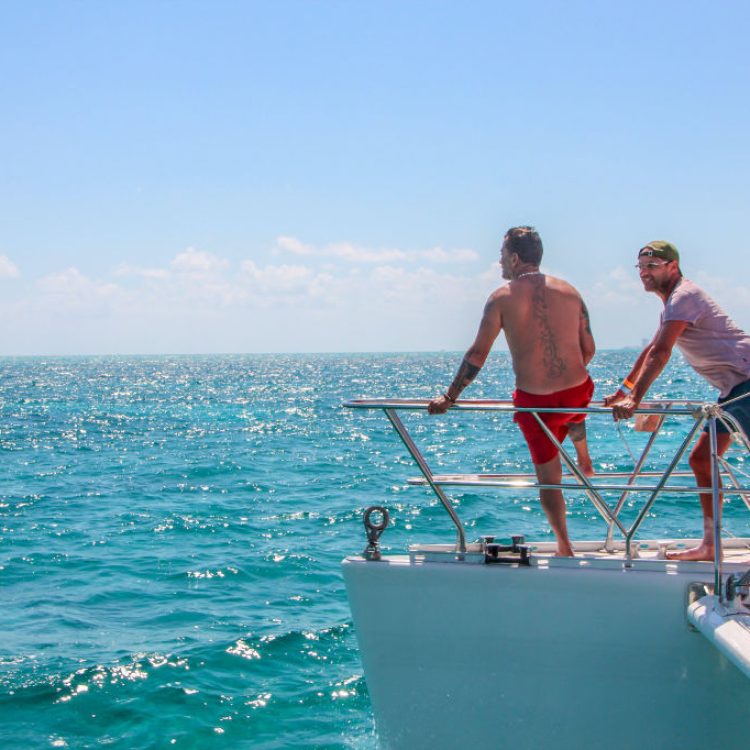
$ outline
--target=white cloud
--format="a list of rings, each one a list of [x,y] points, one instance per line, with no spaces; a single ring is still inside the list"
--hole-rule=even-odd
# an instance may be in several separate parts
[[[471,249],[465,248],[461,248],[453,250],[444,250],[441,246],[419,252],[419,254],[423,259],[437,263],[446,263],[457,262],[461,263],[468,262],[473,262],[479,260],[479,256],[477,252]]]
[[[281,236],[276,239],[277,246],[274,250],[274,254],[278,255],[285,251],[295,255],[300,255],[304,256],[309,255],[313,255],[315,251],[314,247],[305,244],[293,237]]]
[[[36,294],[28,301],[31,307],[38,310],[48,308],[52,317],[62,313],[71,313],[85,316],[109,314],[116,306],[126,306],[124,291],[115,283],[89,278],[73,266],[63,271],[50,274],[39,279],[35,284]]]
[[[20,276],[20,271],[17,265],[5,255],[0,255],[0,279],[5,278],[15,278]]]
[[[357,264],[385,264],[403,262],[428,262],[440,264],[449,263],[464,263],[477,261],[479,256],[474,250],[463,248],[452,250],[446,250],[440,247],[436,247],[424,250],[404,250],[396,248],[370,249],[346,242],[331,243],[320,248],[304,243],[294,237],[282,236],[277,238],[274,250],[275,255],[286,253],[295,255],[322,258],[335,258]]]
[[[134,266],[129,264],[120,264],[114,271],[115,276],[124,277],[132,276],[147,279],[165,279],[169,277],[169,270],[162,268],[151,268]]]
[[[196,276],[210,274],[214,274],[225,270],[229,265],[228,261],[220,258],[218,256],[189,247],[184,251],[176,255],[170,265],[173,270],[179,273],[184,273]]]
[[[70,267],[64,271],[50,274],[41,278],[37,283],[40,290],[49,294],[65,296],[84,296],[93,295],[101,297],[111,296],[118,288],[116,284],[93,280],[84,275],[76,267]]]
[[[64,346],[66,351],[96,352],[120,346],[110,333],[118,329],[129,351],[208,351],[454,349],[465,347],[475,332],[487,294],[503,283],[497,261],[482,263],[480,267],[448,262],[460,258],[472,263],[475,254],[470,250],[447,250],[437,247],[419,251],[368,250],[349,243],[332,243],[319,250],[287,237],[284,244],[295,257],[294,262],[265,262],[256,257],[237,262],[189,247],[160,266],[143,267],[124,263],[102,278],[91,278],[75,266],[49,274],[24,287],[15,283],[0,303],[0,314],[21,322],[14,340],[23,342],[28,351],[46,352]],[[645,293],[635,272],[623,265],[575,282],[587,303],[599,348],[634,345],[651,336],[658,323],[661,302],[656,295]],[[744,328],[750,313],[750,291],[736,280],[704,273],[695,277]],[[8,354],[18,349],[7,333],[0,341]]]
[[[618,266],[610,271],[603,277],[599,277],[590,288],[590,291],[583,295],[586,300],[590,299],[598,304],[619,304],[625,306],[636,305],[643,299],[645,292],[638,276],[622,266]]]
[[[322,253],[355,263],[386,263],[398,261],[404,261],[408,259],[408,254],[402,250],[394,249],[371,250],[348,243],[336,243],[326,247]]]
[[[303,265],[268,265],[261,267],[253,261],[244,261],[241,266],[244,275],[237,281],[249,292],[248,299],[254,303],[266,306],[279,303],[300,305],[308,302],[316,306],[327,301],[334,303],[338,296],[334,292],[335,287],[339,285],[341,280],[329,272],[320,272]]]
[[[124,277],[140,277],[145,279],[164,280],[182,275],[193,277],[202,277],[219,275],[229,267],[229,262],[213,254],[188,247],[187,249],[177,254],[170,262],[168,267],[148,267],[136,266],[126,263],[122,263],[115,269],[114,275]]]
[[[254,261],[244,261],[241,266],[243,271],[249,279],[260,287],[270,290],[287,290],[304,288],[313,276],[313,272],[309,267],[298,265],[282,265],[276,266],[268,265],[263,268],[256,265]]]
[[[645,292],[638,276],[632,269],[619,265],[588,283],[584,283],[578,287],[587,305],[590,314],[591,324],[599,349],[626,346],[638,346],[652,337],[659,323],[659,315],[662,308],[661,300],[654,294]]]

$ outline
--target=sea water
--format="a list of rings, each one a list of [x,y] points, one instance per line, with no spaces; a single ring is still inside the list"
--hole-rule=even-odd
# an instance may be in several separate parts
[[[340,570],[341,559],[366,547],[361,515],[369,505],[386,505],[393,518],[381,541],[386,550],[402,551],[413,541],[455,541],[449,518],[428,489],[406,485],[418,471],[381,412],[343,409],[342,402],[353,397],[432,397],[446,388],[460,360],[460,353],[423,354],[5,358],[0,365],[0,748],[374,748],[377,738]],[[402,414],[422,450],[437,472],[497,472],[531,470],[526,449],[508,415],[453,412],[433,418],[423,412]],[[501,494],[477,490],[450,493],[470,540],[485,534],[548,539],[551,533],[534,493]],[[591,452],[598,471],[629,469],[645,438],[628,424],[618,430],[608,416],[588,418]],[[695,496],[661,500],[647,519],[642,536],[700,533],[700,514]],[[652,390],[651,396],[712,399],[717,395],[676,356]],[[508,398],[513,386],[508,355],[494,353],[466,397]],[[600,352],[590,367],[600,400],[628,373],[636,351]],[[603,524],[585,496],[567,498],[573,538],[602,538]],[[680,443],[680,429],[668,424],[653,455],[664,458]],[[727,509],[727,524],[747,535],[747,522],[737,501]]]

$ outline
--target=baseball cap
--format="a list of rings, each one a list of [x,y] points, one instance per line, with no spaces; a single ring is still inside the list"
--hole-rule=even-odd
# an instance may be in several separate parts
[[[676,261],[679,263],[680,258],[677,248],[671,243],[664,241],[652,241],[643,247],[639,252],[639,257],[645,256],[659,258],[668,261]]]

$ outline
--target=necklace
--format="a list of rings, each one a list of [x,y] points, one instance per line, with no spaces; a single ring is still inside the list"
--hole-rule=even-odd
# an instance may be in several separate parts
[[[519,274],[516,278],[516,280],[522,278],[526,276],[538,275],[542,275],[542,271],[536,271],[532,272],[526,272]]]

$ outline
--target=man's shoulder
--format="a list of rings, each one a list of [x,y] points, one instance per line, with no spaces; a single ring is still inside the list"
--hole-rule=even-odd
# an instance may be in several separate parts
[[[500,286],[493,291],[490,295],[488,301],[491,302],[496,300],[500,300],[511,295],[511,283],[505,283]]]
[[[708,293],[696,284],[688,279],[682,278],[679,283],[670,296],[667,303],[674,303],[682,300],[691,299],[695,301],[711,299]]]
[[[662,322],[681,321],[693,324],[701,317],[710,316],[721,312],[717,304],[702,288],[690,281],[683,278],[667,299],[662,314]]]
[[[688,278],[682,277],[674,292],[685,294],[697,293],[706,294],[704,290],[694,282]]]
[[[549,275],[546,275],[548,285],[555,287],[558,291],[569,294],[572,296],[581,297],[580,292],[568,281],[562,278]]]

